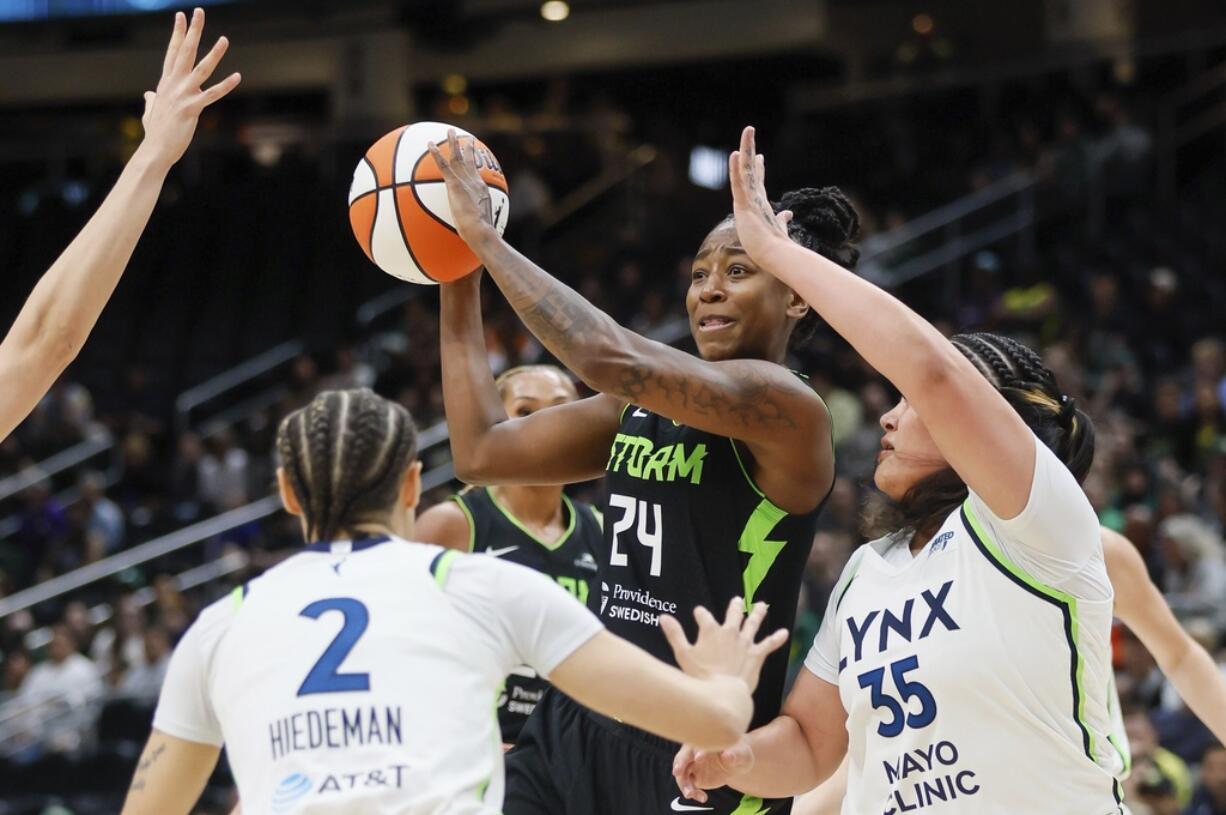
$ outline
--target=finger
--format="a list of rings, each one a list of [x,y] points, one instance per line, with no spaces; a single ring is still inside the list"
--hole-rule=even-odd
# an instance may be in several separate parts
[[[709,611],[704,606],[696,606],[693,613],[700,630],[718,627],[718,623]]]
[[[787,642],[789,637],[789,633],[787,629],[779,629],[774,632],[757,643],[750,651],[751,655],[756,659],[760,657],[763,658],[777,650]]]
[[[205,17],[203,9],[197,7],[193,12],[191,21],[176,59],[174,67],[177,73],[186,74],[190,72],[196,61],[198,46],[201,38]]]
[[[211,87],[201,94],[200,99],[201,107],[206,107],[226,96],[241,83],[241,74],[236,72]]]
[[[156,99],[156,93],[151,91],[147,91],[143,93],[144,103],[144,109],[143,116],[147,116]]]
[[[764,186],[764,156],[759,154],[754,157],[755,179],[758,184]]]
[[[740,597],[733,597],[730,601],[725,614],[724,623],[724,627],[735,631],[739,629],[744,617],[744,600]]]
[[[450,150],[451,157],[456,161],[458,165],[463,166],[464,162],[462,147],[456,131],[453,127],[448,130],[448,143]]]
[[[679,775],[692,763],[694,755],[694,750],[692,746],[687,744],[683,744],[674,757],[673,766],[673,771],[674,775]]]
[[[755,135],[753,126],[746,126],[742,132],[740,146],[740,150],[743,155],[750,158],[755,154]]]
[[[794,213],[789,210],[781,210],[776,217],[780,224],[786,228],[792,221],[794,217]]]
[[[683,655],[688,654],[691,646],[679,622],[672,615],[661,615],[659,623],[671,648],[681,663]]]
[[[162,74],[168,74],[175,63],[175,59],[183,41],[185,35],[187,24],[185,15],[181,12],[176,12],[172,33],[164,59]]]
[[[766,615],[768,608],[766,603],[759,602],[754,604],[753,609],[746,619],[740,630],[742,637],[751,643],[756,639],[756,635]]]
[[[225,36],[221,36],[192,72],[191,77],[193,85],[198,86],[207,81],[228,49],[229,41]]]

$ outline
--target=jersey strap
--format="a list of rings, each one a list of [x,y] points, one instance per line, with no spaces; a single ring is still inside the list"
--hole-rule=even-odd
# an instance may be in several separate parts
[[[441,588],[445,587],[449,572],[454,561],[459,554],[456,550],[450,549],[446,549],[434,557],[430,563],[429,570],[434,577],[437,585]]]
[[[449,499],[454,501],[461,510],[467,521],[469,531],[468,550],[471,554],[475,549],[476,535],[476,523],[472,511],[464,499],[464,493],[454,495]]]

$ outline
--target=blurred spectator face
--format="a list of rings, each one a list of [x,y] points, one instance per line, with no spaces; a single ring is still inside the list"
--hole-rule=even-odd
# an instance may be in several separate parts
[[[894,501],[901,500],[910,488],[925,477],[949,467],[919,416],[903,399],[881,418],[880,423],[885,432],[874,475],[874,481],[877,487]]]
[[[734,224],[730,221],[718,225],[702,243],[694,260],[686,302],[691,331],[701,357],[707,361],[751,357],[776,360],[784,353],[793,325],[805,312],[803,304],[791,291],[774,277],[757,269],[740,248]]]
[[[48,653],[52,661],[58,664],[68,659],[77,650],[77,643],[68,626],[62,624],[58,624],[53,627],[51,641],[48,647]]]
[[[1107,316],[1113,313],[1117,306],[1119,298],[1119,292],[1118,283],[1112,275],[1100,274],[1094,277],[1091,282],[1090,293],[1094,312],[1101,316]]]
[[[1140,711],[1126,715],[1124,722],[1125,730],[1132,754],[1137,759],[1149,758],[1158,746],[1158,740],[1156,731],[1147,713]]]
[[[9,653],[4,662],[2,678],[0,676],[0,690],[7,691],[15,691],[20,688],[32,665],[29,654],[22,650],[14,650]]]
[[[1203,785],[1219,803],[1226,803],[1226,747],[1217,744],[1206,752],[1203,759],[1201,780]]]
[[[1206,338],[1195,343],[1192,349],[1192,356],[1195,375],[1197,379],[1214,384],[1220,381],[1226,373],[1226,350],[1221,342],[1213,338]]]
[[[83,642],[88,639],[93,627],[90,621],[88,608],[82,601],[73,601],[65,608],[64,623],[72,632],[78,642]]]
[[[1181,394],[1179,384],[1172,380],[1166,380],[1161,383],[1155,391],[1154,404],[1156,417],[1161,422],[1172,423],[1179,420],[1181,413]]]
[[[193,463],[197,462],[202,458],[204,450],[201,440],[196,434],[188,432],[182,435],[179,440],[178,445],[178,455],[181,460],[188,463]]]
[[[1211,382],[1203,381],[1197,385],[1195,392],[1195,403],[1198,416],[1205,420],[1212,420],[1217,418],[1220,411],[1220,405],[1216,387]]]
[[[145,633],[144,642],[145,657],[147,665],[154,665],[171,652],[170,638],[166,629],[159,626],[154,626]]]

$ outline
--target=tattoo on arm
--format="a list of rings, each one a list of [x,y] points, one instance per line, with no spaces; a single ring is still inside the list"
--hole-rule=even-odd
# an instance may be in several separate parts
[[[633,403],[648,393],[654,393],[679,409],[690,411],[716,420],[732,422],[743,428],[758,427],[771,427],[783,429],[796,429],[798,425],[780,389],[772,385],[763,377],[750,373],[739,374],[734,396],[700,381],[694,381],[684,374],[662,371],[654,371],[644,364],[622,370],[615,394]]]
[[[144,789],[146,784],[145,774],[157,761],[166,750],[166,744],[158,744],[156,747],[141,757],[136,770],[133,781],[130,787],[130,791],[139,791]]]

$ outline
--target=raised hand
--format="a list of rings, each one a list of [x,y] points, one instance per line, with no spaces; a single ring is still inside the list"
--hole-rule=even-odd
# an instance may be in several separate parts
[[[211,76],[229,47],[227,37],[220,37],[212,48],[197,64],[196,59],[205,21],[204,10],[196,8],[189,24],[183,12],[176,13],[173,31],[164,60],[162,74],[155,91],[144,93],[145,105],[142,121],[145,131],[144,145],[166,168],[179,160],[191,142],[200,115],[204,108],[229,94],[240,83],[241,75],[234,73],[205,90],[201,87]]]
[[[444,178],[455,227],[461,238],[470,245],[487,230],[492,230],[494,225],[491,196],[487,185],[480,175],[475,160],[475,150],[472,137],[459,137],[454,129],[448,131],[448,155],[444,156],[438,145],[431,143],[428,148]]]
[[[694,613],[699,629],[697,640],[691,645],[678,621],[669,615],[661,616],[661,626],[678,662],[679,667],[688,674],[702,678],[720,674],[741,679],[751,691],[756,687],[763,662],[768,655],[783,645],[788,640],[788,630],[780,629],[756,643],[755,638],[767,611],[766,603],[756,603],[748,617],[744,615],[742,598],[736,597],[729,604],[724,621],[721,625],[703,606],[695,608]]]
[[[675,756],[672,769],[675,780],[683,796],[689,800],[705,803],[708,797],[705,790],[723,787],[733,782],[735,777],[751,770],[755,762],[755,757],[746,737],[742,737],[741,741],[731,747],[719,752],[709,752],[697,750],[689,745],[684,745]]]
[[[733,212],[737,233],[742,246],[750,257],[761,263],[774,245],[787,240],[787,225],[793,215],[788,211],[775,214],[766,193],[764,181],[764,157],[756,153],[755,130],[751,125],[743,129],[739,150],[733,152],[729,159],[730,184],[733,197]]]

